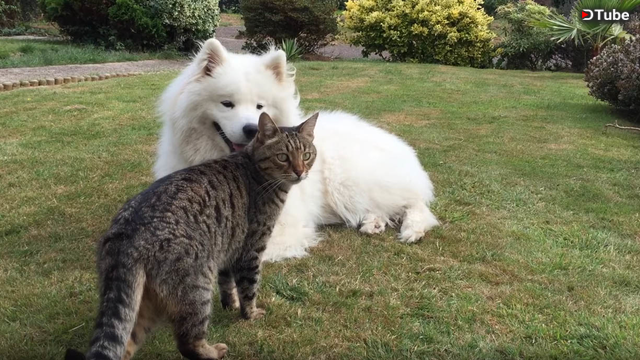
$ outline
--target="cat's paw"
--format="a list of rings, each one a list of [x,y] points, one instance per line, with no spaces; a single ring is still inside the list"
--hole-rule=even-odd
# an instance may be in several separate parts
[[[255,308],[253,309],[248,311],[243,317],[247,320],[256,320],[262,318],[266,313],[265,309],[259,308]]]
[[[228,350],[228,348],[226,344],[220,343],[216,343],[218,344],[214,344],[212,347],[215,351],[217,356],[213,358],[216,359],[222,359],[226,354]]]
[[[231,296],[221,298],[221,302],[222,306],[223,309],[229,311],[240,309],[240,305],[237,293],[234,292]]]
[[[219,343],[213,345],[209,345],[206,341],[202,339],[186,346],[178,347],[183,357],[191,359],[198,359],[215,360],[222,359],[226,354],[228,350],[227,344]]]
[[[386,225],[386,221],[382,218],[372,214],[368,214],[363,220],[359,231],[368,234],[378,234],[384,232]]]

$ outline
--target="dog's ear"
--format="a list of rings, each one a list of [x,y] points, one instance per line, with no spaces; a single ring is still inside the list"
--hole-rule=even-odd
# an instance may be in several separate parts
[[[280,132],[278,127],[272,119],[267,113],[263,112],[259,118],[258,128],[258,132],[256,136],[256,141],[263,144],[269,140],[273,138]]]
[[[201,60],[203,75],[208,76],[214,71],[216,67],[220,66],[225,60],[227,56],[227,51],[221,43],[215,38],[211,38],[204,43],[197,57]]]
[[[266,58],[266,65],[267,69],[271,71],[279,82],[283,82],[285,80],[287,69],[286,56],[285,52],[281,50],[272,51],[263,56],[267,57]]]
[[[306,138],[310,141],[314,141],[314,131],[315,127],[319,114],[320,113],[316,113],[299,125],[296,129],[297,132],[302,136]]]

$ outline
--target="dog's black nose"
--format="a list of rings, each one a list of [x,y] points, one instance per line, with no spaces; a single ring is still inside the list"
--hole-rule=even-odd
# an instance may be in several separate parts
[[[254,124],[247,124],[242,128],[244,135],[248,138],[246,139],[252,140],[256,135],[258,131],[258,126]]]

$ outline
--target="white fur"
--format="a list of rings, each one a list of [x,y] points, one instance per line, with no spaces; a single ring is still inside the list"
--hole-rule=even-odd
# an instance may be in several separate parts
[[[154,167],[154,173],[158,178],[191,165],[229,154],[229,149],[212,125],[214,120],[220,125],[231,141],[238,143],[247,143],[241,128],[248,123],[256,124],[261,113],[266,112],[276,119],[286,119],[292,121],[288,125],[298,124],[300,117],[298,106],[299,100],[293,79],[295,73],[287,68],[285,55],[283,51],[272,52],[262,56],[233,54],[228,52],[217,40],[211,39],[206,42],[191,64],[170,84],[161,97],[159,104],[159,110],[164,124],[160,139],[157,162]],[[211,76],[204,75],[209,53],[215,53],[222,63],[213,70]],[[277,65],[286,81],[277,81],[270,68]],[[234,109],[225,108],[220,101],[232,101],[235,105]],[[256,109],[257,104],[265,105],[261,110]]]
[[[276,261],[287,258],[304,256],[307,249],[320,241],[315,228],[320,224],[343,223],[367,233],[379,233],[397,220],[402,222],[398,240],[405,242],[416,242],[430,229],[439,223],[427,206],[434,198],[432,184],[412,148],[399,138],[353,115],[341,112],[321,112],[315,130],[315,143],[318,153],[308,178],[292,188],[263,257],[267,261]],[[282,51],[273,51],[261,56],[228,53],[216,39],[207,40],[191,65],[176,78],[163,94],[160,105],[163,125],[155,170],[156,179],[177,170],[228,154],[229,149],[211,123],[216,121],[234,144],[247,142],[241,129],[246,123],[256,124],[260,113],[266,111],[280,125],[297,125],[302,119],[298,106],[299,101],[294,82],[294,72],[288,67]],[[224,100],[232,101],[237,105],[233,110],[220,105]],[[212,66],[210,75],[204,75],[205,66]],[[265,105],[262,110],[255,109],[258,103]]]

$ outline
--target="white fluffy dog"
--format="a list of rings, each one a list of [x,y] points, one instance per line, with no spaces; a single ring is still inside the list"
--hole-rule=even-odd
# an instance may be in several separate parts
[[[314,142],[319,153],[307,180],[292,189],[263,256],[264,261],[276,261],[287,258],[305,256],[307,248],[318,243],[316,228],[319,224],[344,223],[365,233],[373,234],[383,232],[386,225],[401,221],[399,240],[403,242],[416,242],[430,229],[439,223],[427,206],[434,199],[433,186],[411,147],[399,138],[352,115],[340,112],[321,112],[316,126]],[[212,159],[219,158],[243,147],[253,136],[260,113],[266,112],[281,126],[297,125],[303,118],[298,106],[299,100],[294,82],[295,71],[287,65],[284,51],[272,51],[261,56],[229,53],[216,39],[210,39],[204,44],[192,63],[173,81],[163,94],[159,105],[163,123],[157,161],[154,168],[156,179],[174,171]]]

